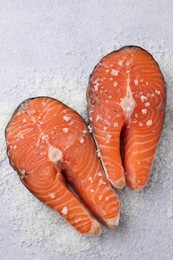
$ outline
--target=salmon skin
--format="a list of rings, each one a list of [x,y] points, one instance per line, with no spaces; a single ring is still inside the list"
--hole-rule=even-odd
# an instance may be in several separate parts
[[[146,185],[152,165],[158,143],[162,130],[165,114],[165,86],[164,79],[157,63],[151,55],[145,50],[137,46],[126,46],[103,57],[91,74],[89,81],[89,85],[87,93],[88,105],[88,110],[90,123],[93,129],[93,135],[100,153],[103,166],[107,176],[113,186],[117,188],[122,188],[127,184],[133,190],[140,190]],[[123,156],[120,155],[120,136],[122,137],[123,149]]]
[[[55,99],[47,97],[39,97],[24,101],[17,109],[13,115],[6,129],[6,138],[8,155],[11,166],[17,171],[23,184],[37,197],[50,207],[56,211],[78,231],[82,234],[89,235],[100,235],[102,230],[99,223],[86,207],[97,217],[109,227],[113,228],[118,225],[120,204],[117,196],[111,187],[106,177],[96,154],[95,144],[85,122],[77,112]],[[67,184],[71,185],[77,195],[74,195],[72,191]]]

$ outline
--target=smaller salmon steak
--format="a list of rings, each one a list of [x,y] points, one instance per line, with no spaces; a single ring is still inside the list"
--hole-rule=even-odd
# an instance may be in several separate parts
[[[152,165],[158,143],[162,130],[165,114],[165,87],[164,80],[158,65],[152,56],[148,52],[141,48],[136,46],[128,46],[120,49],[109,54],[102,59],[95,68],[90,77],[87,96],[88,100],[88,110],[90,123],[93,129],[93,135],[97,146],[100,151],[101,160],[106,174],[112,185],[117,188],[122,188],[127,184],[131,189],[136,190],[142,189],[146,185]],[[121,149],[120,141],[122,137],[123,150]],[[122,150],[122,157],[120,151]]]
[[[90,209],[93,214],[105,223],[108,227],[113,228],[118,225],[119,217],[119,209],[120,207],[118,198],[108,182],[101,165],[97,157],[95,145],[91,135],[85,122],[78,113],[57,100],[46,97],[39,97],[24,101],[17,109],[13,115],[11,120],[6,129],[6,139],[9,159],[12,167],[17,171],[23,184],[37,197],[50,207],[56,211],[78,231],[82,234],[91,235],[97,235],[101,234],[101,227],[99,223],[90,213],[86,206]],[[74,190],[75,194],[71,191]]]

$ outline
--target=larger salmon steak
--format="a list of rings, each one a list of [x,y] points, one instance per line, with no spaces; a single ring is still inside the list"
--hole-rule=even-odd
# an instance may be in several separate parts
[[[41,97],[24,101],[17,109],[13,115],[11,120],[6,129],[6,140],[8,148],[8,154],[11,165],[18,173],[23,184],[37,197],[50,207],[56,211],[78,231],[83,234],[90,235],[97,235],[101,234],[101,226],[94,216],[90,214],[89,210],[109,227],[113,228],[118,225],[119,217],[119,201],[117,196],[111,187],[106,177],[96,154],[95,144],[85,122],[77,112],[58,101],[54,99],[46,97]]]
[[[126,182],[133,190],[138,190],[142,188],[146,185],[152,165],[154,157],[161,133],[165,114],[165,86],[164,79],[157,63],[154,59],[148,52],[141,48],[136,46],[127,46],[113,52],[102,58],[90,76],[88,94],[87,92],[88,102],[89,119],[93,129],[93,134],[100,153],[103,166],[108,178],[113,186],[117,188],[123,188]],[[122,157],[120,151],[121,146],[120,137],[122,138]]]

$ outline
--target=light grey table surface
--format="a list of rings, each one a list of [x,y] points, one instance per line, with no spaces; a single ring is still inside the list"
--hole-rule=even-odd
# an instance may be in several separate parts
[[[0,0],[0,145],[1,149],[0,158],[0,260],[37,259],[41,260],[58,259],[97,259],[169,260],[173,259],[173,0],[160,1],[116,0],[103,1],[95,0],[56,0],[31,0],[19,1]],[[105,228],[102,236],[95,238],[82,237],[72,230],[70,226],[28,192],[18,179],[17,175],[9,165],[5,153],[4,128],[17,105],[25,99],[33,96],[44,95],[52,96],[64,102],[77,110],[86,120],[86,103],[85,94],[90,73],[102,56],[122,46],[130,44],[139,45],[148,50],[158,62],[164,75],[167,87],[167,114],[164,129],[148,185],[144,190],[134,193],[127,188],[118,192],[122,206],[120,224],[116,230],[112,231]]]

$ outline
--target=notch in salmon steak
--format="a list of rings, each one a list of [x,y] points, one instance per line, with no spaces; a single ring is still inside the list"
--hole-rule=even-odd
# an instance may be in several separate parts
[[[164,79],[157,63],[154,59],[148,52],[141,48],[136,46],[126,46],[105,56],[94,69],[89,80],[89,85],[87,93],[89,118],[93,131],[93,135],[97,146],[100,151],[101,160],[106,174],[111,184],[117,188],[122,188],[127,184],[131,189],[136,190],[142,189],[146,185],[152,165],[161,133],[165,115],[165,86]],[[120,136],[122,136],[123,150],[123,156],[120,155]]]
[[[37,197],[47,205],[56,211],[78,231],[82,234],[89,235],[99,235],[102,231],[100,224],[94,216],[104,222],[108,227],[113,228],[118,225],[120,207],[118,198],[114,191],[111,187],[105,175],[101,165],[97,157],[95,144],[85,122],[77,112],[57,100],[47,97],[39,97],[24,101],[17,109],[13,115],[6,129],[6,140],[9,160],[11,165],[18,173],[23,184]],[[68,186],[71,185],[77,195],[76,196]]]

